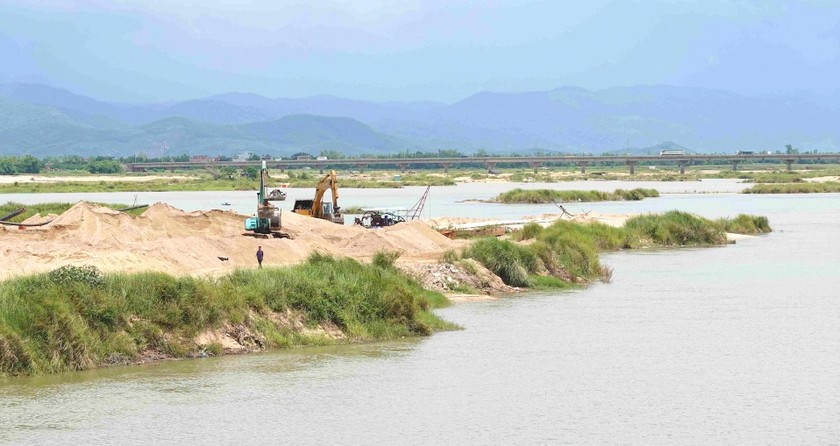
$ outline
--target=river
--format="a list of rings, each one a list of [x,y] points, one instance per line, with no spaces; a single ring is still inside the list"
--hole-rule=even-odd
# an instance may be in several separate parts
[[[368,345],[298,349],[260,354],[160,363],[0,382],[0,442],[12,444],[537,444],[837,444],[840,435],[840,194],[761,196],[728,194],[743,187],[733,182],[702,183],[704,190],[683,183],[655,184],[673,193],[640,202],[567,205],[570,211],[641,212],[681,209],[713,218],[743,212],[767,215],[776,232],[720,248],[637,251],[605,255],[602,260],[616,269],[611,282],[575,292],[529,294],[487,302],[458,304],[439,313],[465,329],[424,338]],[[430,215],[522,216],[550,212],[552,206],[513,206],[457,203],[467,198],[488,198],[512,185],[463,186],[432,189]],[[372,202],[382,196],[393,202],[417,200],[422,190],[413,188],[407,191],[344,190],[345,205],[385,206]],[[190,209],[223,199],[221,194],[182,193],[167,202]],[[638,187],[636,183],[595,183],[606,189]]]

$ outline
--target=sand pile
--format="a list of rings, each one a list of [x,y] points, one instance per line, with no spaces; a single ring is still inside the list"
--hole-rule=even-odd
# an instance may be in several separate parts
[[[47,271],[68,264],[78,265],[91,264],[105,271],[164,271],[175,274],[213,274],[241,267],[256,267],[255,252],[259,244],[264,248],[266,265],[281,265],[301,262],[314,251],[366,260],[381,250],[402,250],[404,262],[438,259],[445,250],[459,247],[463,242],[450,240],[419,221],[376,230],[340,225],[287,212],[282,215],[284,229],[293,239],[258,239],[242,235],[245,216],[229,211],[186,212],[161,203],[153,205],[137,218],[109,209],[80,202],[45,226],[28,228],[4,227],[0,232],[0,278]]]

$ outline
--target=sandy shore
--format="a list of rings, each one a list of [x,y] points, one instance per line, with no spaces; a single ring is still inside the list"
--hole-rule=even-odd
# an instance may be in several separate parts
[[[0,226],[0,249],[4,263],[0,278],[48,271],[64,265],[93,265],[105,271],[165,271],[175,274],[218,274],[238,268],[256,266],[255,253],[258,246],[263,246],[266,265],[287,265],[302,262],[312,251],[367,260],[380,251],[401,251],[403,262],[434,262],[447,250],[462,246],[462,241],[450,240],[419,220],[383,229],[372,230],[351,226],[344,226],[287,212],[282,215],[284,229],[292,239],[259,239],[243,235],[243,222],[246,216],[229,211],[184,212],[162,203],[154,204],[140,216],[134,217],[105,208],[80,202],[45,226],[37,227]],[[42,221],[44,217],[32,217],[28,222]]]

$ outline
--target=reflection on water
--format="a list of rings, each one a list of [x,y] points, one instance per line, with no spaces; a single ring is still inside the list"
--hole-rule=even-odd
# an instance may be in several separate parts
[[[440,333],[428,338],[378,344],[297,349],[271,353],[152,364],[8,381],[0,386],[0,442],[15,444],[299,443],[446,444],[620,443],[637,444],[832,444],[840,437],[840,299],[837,290],[840,261],[840,194],[801,196],[677,195],[631,203],[596,203],[590,207],[605,212],[681,209],[715,217],[745,212],[767,215],[777,232],[722,248],[642,251],[609,254],[603,260],[615,268],[613,282],[570,293],[538,293],[494,301],[463,304],[439,311],[443,317],[466,327],[463,331]],[[461,212],[493,214],[504,207],[477,205]],[[448,201],[476,192],[454,188]],[[539,214],[539,206],[517,208]]]

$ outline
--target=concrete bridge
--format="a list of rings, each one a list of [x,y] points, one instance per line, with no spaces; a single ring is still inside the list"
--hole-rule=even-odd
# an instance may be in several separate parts
[[[435,165],[448,172],[449,168],[456,165],[473,164],[483,164],[490,172],[499,164],[511,164],[532,166],[536,174],[538,168],[548,164],[578,165],[582,174],[591,165],[607,162],[627,165],[631,174],[635,174],[636,165],[662,165],[666,164],[679,166],[680,173],[684,174],[687,166],[702,162],[710,162],[731,164],[733,170],[737,170],[739,165],[743,163],[769,161],[786,164],[788,170],[792,170],[793,164],[817,161],[828,161],[840,163],[840,153],[826,154],[752,154],[718,155],[697,154],[687,155],[641,155],[575,156],[469,157],[447,158],[356,158],[329,160],[308,159],[304,160],[266,160],[267,167],[284,171],[291,168],[309,167],[318,169],[323,173],[325,168],[342,166],[353,167],[360,171],[372,166],[395,166],[405,172],[410,166]],[[201,161],[126,163],[127,170],[134,172],[141,172],[151,169],[160,169],[169,170],[218,168],[228,166],[239,168],[258,167],[262,164],[260,160],[252,161]]]

